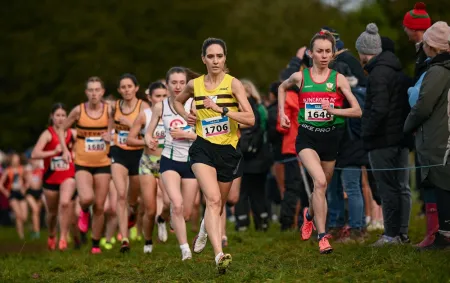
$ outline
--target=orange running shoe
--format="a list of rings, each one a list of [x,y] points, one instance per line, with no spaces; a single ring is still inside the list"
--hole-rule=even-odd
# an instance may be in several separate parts
[[[48,242],[47,240],[48,248],[50,251],[54,251],[56,248],[56,237],[48,237]]]
[[[303,211],[303,223],[301,227],[301,236],[304,241],[308,240],[311,236],[313,229],[316,230],[313,220],[309,221],[306,216],[306,214],[308,210],[308,208],[305,208]]]
[[[331,246],[327,237],[323,237],[323,238],[319,240],[319,248],[320,254],[328,254],[332,252],[333,250]]]
[[[59,240],[59,244],[58,246],[60,247],[58,247],[60,251],[65,251],[67,248],[67,244],[66,240],[61,239]]]

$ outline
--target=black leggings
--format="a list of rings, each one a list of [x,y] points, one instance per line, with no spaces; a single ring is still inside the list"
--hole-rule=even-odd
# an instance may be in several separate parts
[[[436,196],[436,200],[438,212],[439,222],[439,230],[446,231],[450,231],[450,191],[437,188],[435,191]]]
[[[253,218],[256,230],[264,230],[268,228],[268,214],[267,201],[265,187],[266,178],[268,172],[257,174],[243,174],[240,192],[240,197],[238,202],[235,207],[236,226],[236,230],[247,228],[250,224],[249,213],[250,215],[250,206],[253,213]]]

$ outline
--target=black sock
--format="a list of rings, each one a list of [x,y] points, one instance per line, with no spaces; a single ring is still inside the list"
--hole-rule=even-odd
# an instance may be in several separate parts
[[[306,218],[308,221],[312,221],[313,219],[313,218],[309,213],[309,208],[306,213]]]
[[[152,240],[146,240],[145,243],[145,245],[152,245]]]
[[[100,240],[96,240],[92,238],[92,247],[97,248],[99,248],[99,244]]]
[[[164,223],[165,221],[161,216],[160,214],[157,219],[157,222],[160,223]]]
[[[85,213],[88,213],[89,211],[89,207],[81,210]]]
[[[318,235],[318,239],[320,240],[327,234],[325,233],[319,233]]]

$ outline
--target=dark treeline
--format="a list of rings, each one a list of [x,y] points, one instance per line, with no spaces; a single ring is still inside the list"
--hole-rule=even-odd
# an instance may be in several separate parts
[[[252,79],[265,94],[269,84],[278,77],[280,70],[302,45],[308,45],[313,34],[325,25],[335,28],[340,34],[347,48],[354,52],[354,42],[368,22],[376,22],[382,35],[391,37],[397,43],[397,53],[409,71],[414,62],[414,45],[408,42],[401,25],[404,13],[413,7],[415,1],[397,0],[382,0],[369,2],[356,11],[345,13],[334,7],[327,6],[316,0],[221,0],[207,1],[199,0],[183,1],[179,0],[153,1],[74,1],[64,2],[52,0],[42,1],[21,0],[3,2],[0,11],[1,24],[0,83],[1,102],[0,107],[0,148],[4,150],[22,150],[33,145],[46,124],[51,105],[59,100],[71,107],[84,100],[84,82],[89,76],[96,75],[105,80],[108,94],[117,95],[116,87],[117,79],[123,72],[131,72],[137,75],[143,90],[151,81],[164,77],[165,73],[172,65],[184,65],[202,73],[204,68],[200,59],[200,50],[203,39],[211,36],[223,38],[229,45],[228,66],[235,77]],[[447,0],[430,0],[427,9],[433,21],[450,19]]]

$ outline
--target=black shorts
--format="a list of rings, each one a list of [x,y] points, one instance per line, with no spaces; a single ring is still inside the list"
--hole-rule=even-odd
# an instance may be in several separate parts
[[[27,188],[26,195],[30,195],[31,196],[36,200],[40,200],[43,192],[43,189],[36,190],[34,189],[29,188],[28,190]]]
[[[321,161],[335,161],[338,155],[339,145],[344,133],[345,127],[338,127],[334,126],[326,128],[319,128],[311,126],[306,124],[301,124],[298,129],[298,134],[296,140],[296,150],[298,154],[302,150],[307,148],[315,150],[318,154]]]
[[[110,148],[111,156],[111,161],[113,165],[115,163],[123,165],[124,167],[128,169],[128,175],[130,176],[134,176],[139,174],[139,169],[140,159],[142,155],[143,149],[137,150],[125,150],[119,147],[115,146],[114,146]]]
[[[55,191],[59,192],[60,190],[60,185],[58,184],[49,184],[44,182],[44,184],[43,186],[45,190]],[[72,201],[75,200],[78,195],[76,188],[75,191],[71,199]]]
[[[160,169],[159,171],[161,174],[169,170],[177,172],[181,177],[183,179],[195,179],[195,176],[192,171],[189,162],[182,162],[173,160],[168,158],[164,156],[161,156],[160,165]]]
[[[14,190],[10,191],[9,201],[10,200],[16,200],[21,201],[25,199],[23,194],[19,191],[15,190]]]
[[[83,166],[75,164],[75,170],[76,172],[81,171],[86,171],[90,173],[91,175],[102,174],[111,174],[111,170],[110,166],[94,167]]]
[[[198,136],[191,146],[189,150],[190,161],[191,165],[198,163],[205,164],[215,168],[217,172],[217,181],[226,183],[233,181],[233,180],[242,176],[241,164],[242,154],[238,145],[236,149],[231,145],[222,145],[214,144]]]

